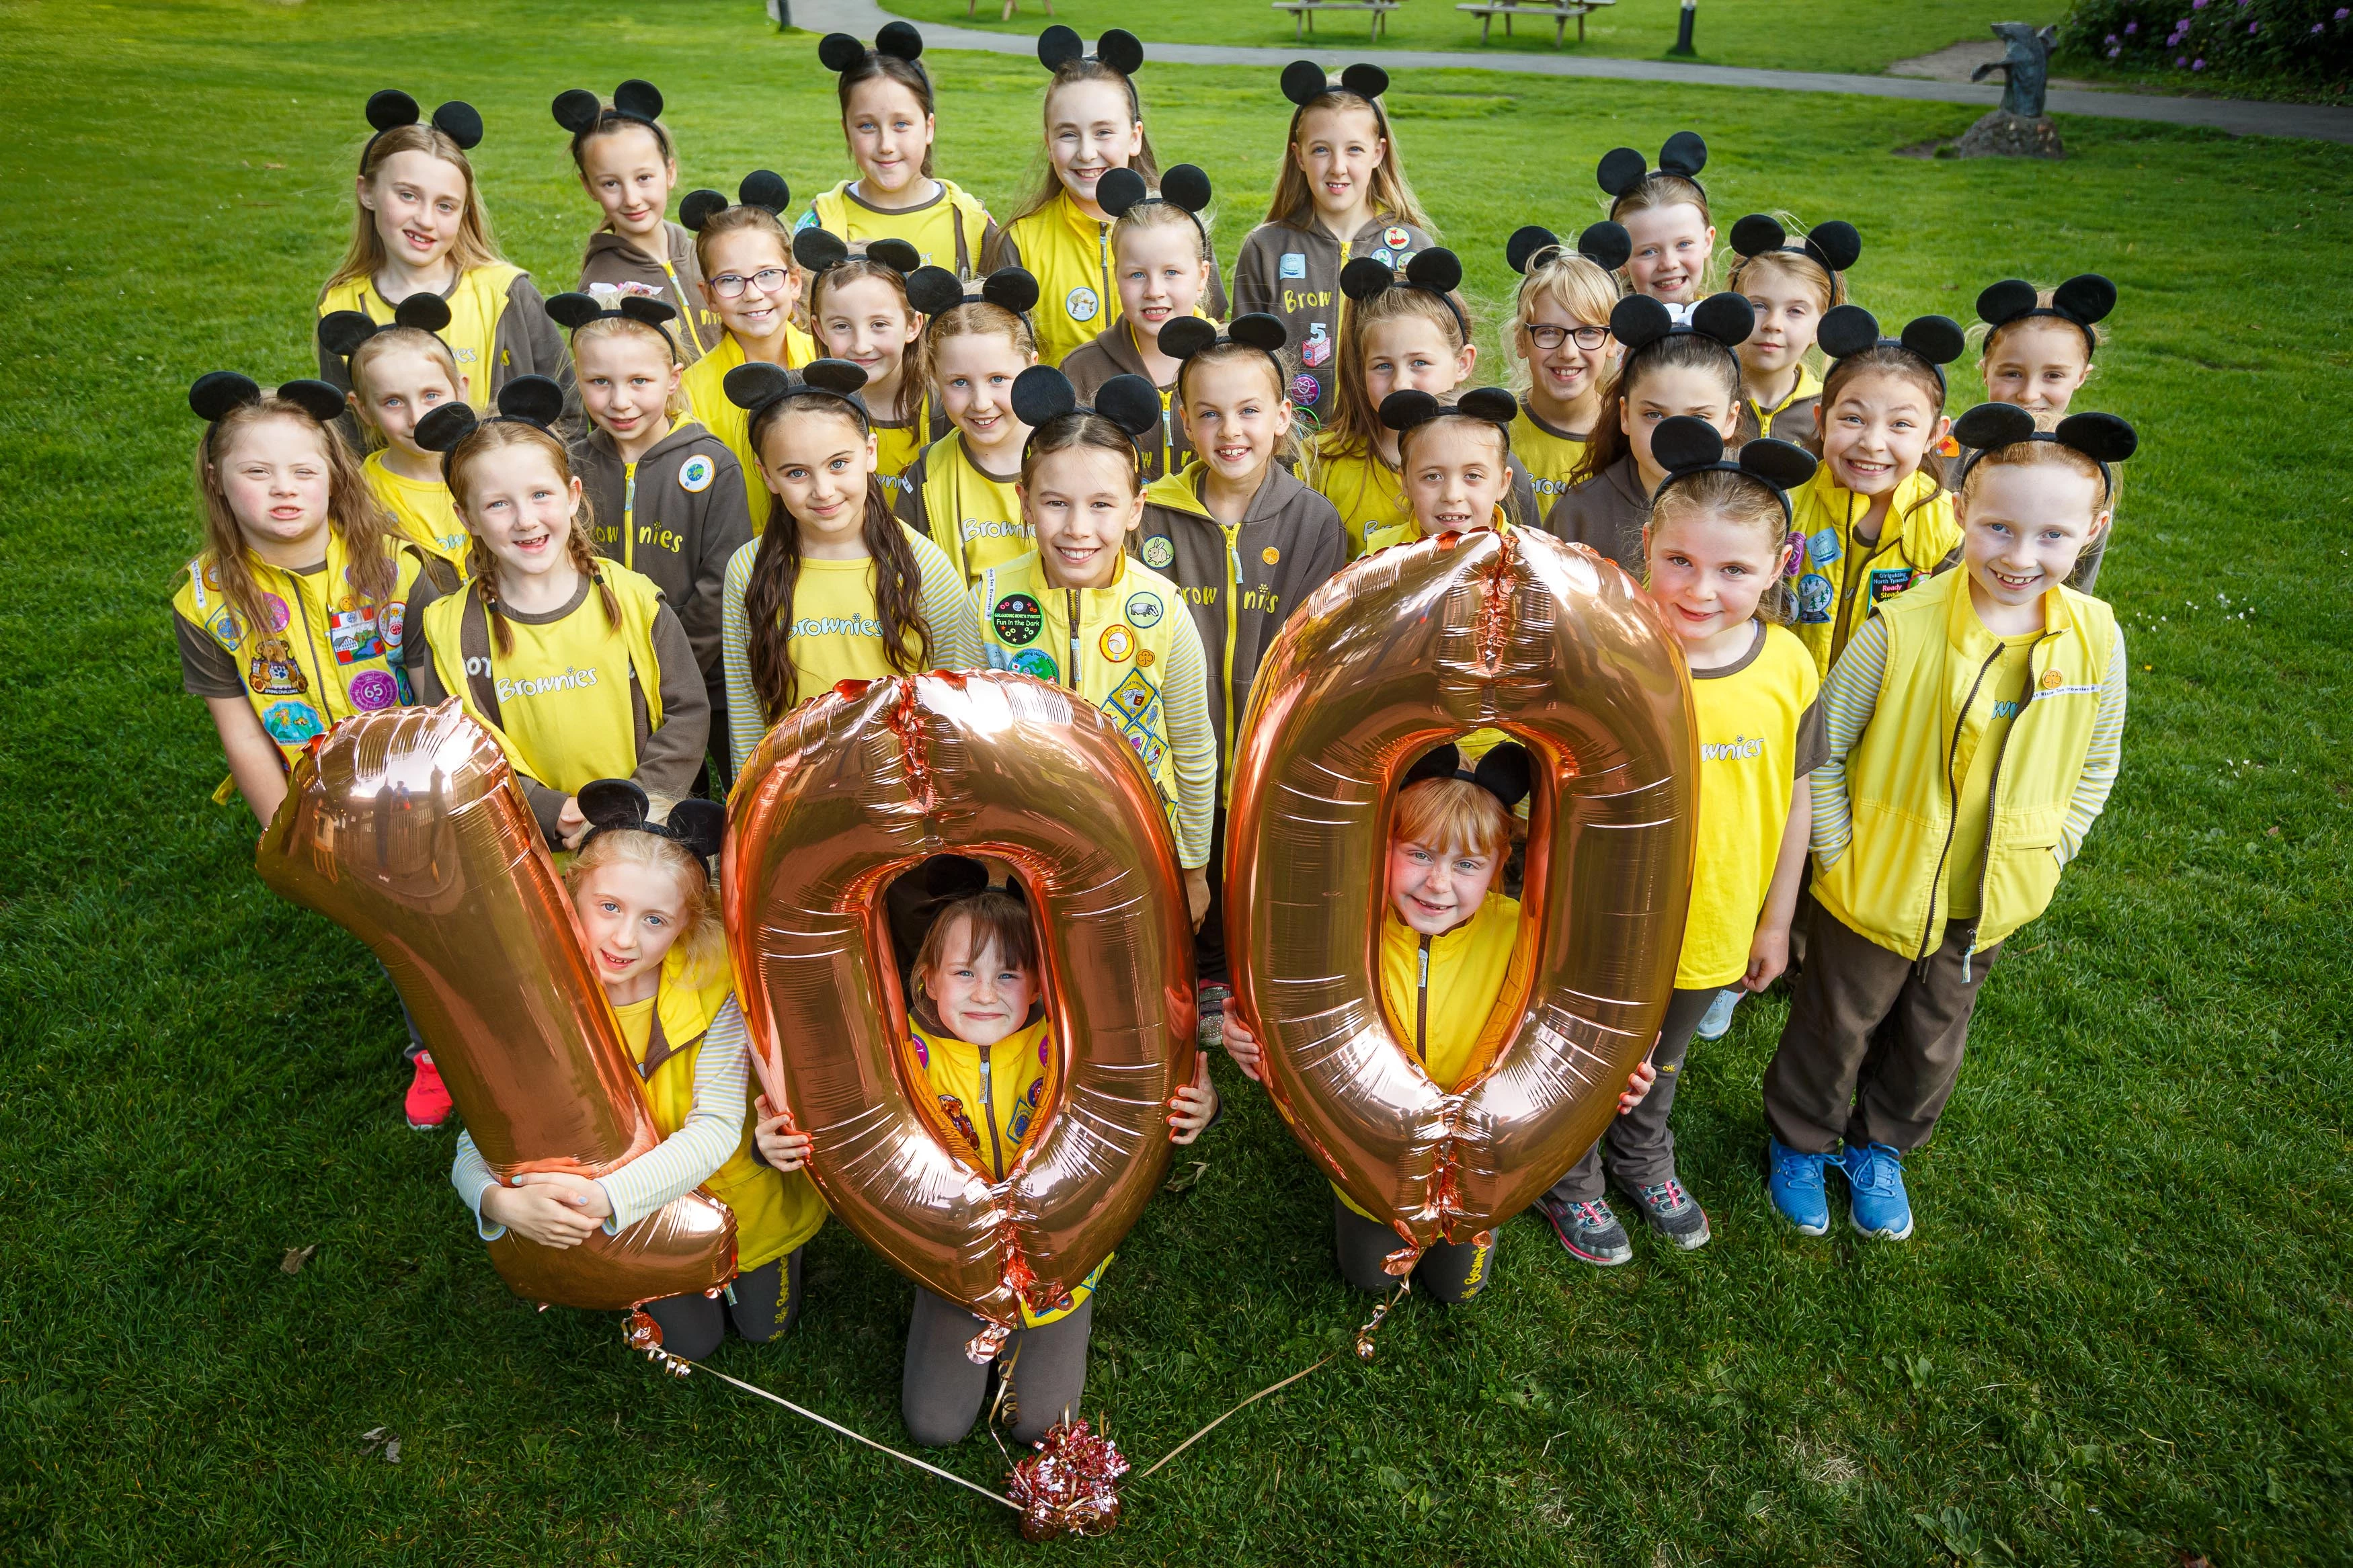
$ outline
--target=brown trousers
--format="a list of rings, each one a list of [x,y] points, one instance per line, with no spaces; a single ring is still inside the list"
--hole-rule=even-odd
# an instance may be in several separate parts
[[[1963,965],[1973,921],[1948,921],[1940,946],[1916,963],[1866,939],[1818,905],[1813,908],[1804,967],[1797,981],[1786,1028],[1763,1079],[1764,1112],[1775,1138],[1799,1152],[1833,1152],[1842,1139],[1849,1146],[1878,1142],[1906,1153],[1926,1143],[1958,1077],[1975,1001],[2001,946],[1979,950]]]

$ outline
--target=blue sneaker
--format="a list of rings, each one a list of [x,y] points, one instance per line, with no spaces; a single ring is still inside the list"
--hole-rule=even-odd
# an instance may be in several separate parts
[[[1741,987],[1728,987],[1720,991],[1694,1029],[1696,1038],[1712,1041],[1724,1037],[1731,1026],[1735,1009],[1745,993]]]
[[[1914,1221],[1903,1178],[1902,1154],[1888,1145],[1847,1146],[1841,1164],[1851,1187],[1851,1221],[1855,1230],[1866,1237],[1896,1241],[1906,1239],[1913,1232]]]
[[[1823,1172],[1832,1156],[1820,1153],[1805,1153],[1788,1148],[1768,1134],[1768,1195],[1776,1210],[1802,1235],[1815,1237],[1825,1235],[1831,1226]]]

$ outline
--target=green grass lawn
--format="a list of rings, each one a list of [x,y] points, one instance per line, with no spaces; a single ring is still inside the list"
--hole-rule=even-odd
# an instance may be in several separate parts
[[[185,387],[206,368],[305,374],[311,299],[345,235],[363,100],[379,86],[473,100],[491,127],[478,159],[509,254],[564,287],[590,223],[546,107],[555,90],[645,74],[670,95],[690,182],[730,184],[756,160],[808,191],[839,176],[830,85],[808,37],[768,34],[750,0],[594,10],[548,0],[288,5],[167,3],[0,5],[0,230],[10,352],[0,364],[0,708],[10,847],[1,858],[0,1558],[14,1563],[1092,1563],[2126,1564],[2353,1563],[2348,1016],[2348,519],[2353,369],[2343,331],[2353,150],[2074,121],[2062,165],[1927,162],[1893,150],[1964,128],[1968,108],[1451,74],[1400,80],[1394,103],[1414,174],[1488,302],[1504,297],[1503,237],[1526,218],[1586,222],[1597,154],[1701,127],[1721,216],[1774,205],[1862,226],[1857,292],[1887,321],[1968,306],[1989,279],[2107,269],[2123,291],[2091,402],[2131,416],[2144,437],[2103,581],[2130,634],[2135,701],[2123,783],[2048,916],[2017,938],[1979,1012],[1975,1051],[1939,1139],[1913,1166],[1920,1233],[1902,1247],[1777,1231],[1760,1192],[1757,1082],[1783,1010],[1768,998],[1694,1056],[1678,1110],[1684,1177],[1715,1218],[1715,1245],[1600,1275],[1568,1261],[1533,1218],[1507,1226],[1493,1288],[1470,1310],[1408,1304],[1369,1368],[1340,1363],[1240,1416],[1145,1487],[1111,1543],[1027,1549],[1001,1511],[705,1378],[674,1384],[624,1351],[613,1318],[529,1310],[493,1276],[445,1180],[451,1139],[404,1128],[396,1002],[360,945],[255,882],[250,818],[204,798],[224,770],[202,705],[179,692],[165,600],[195,538]],[[1102,1294],[1090,1397],[1146,1461],[1239,1398],[1340,1343],[1366,1311],[1332,1267],[1326,1191],[1260,1097],[1225,1072],[1234,1111],[1200,1150],[1204,1179],[1146,1214]],[[811,1245],[808,1315],[785,1342],[723,1350],[717,1364],[892,1441],[909,1287],[836,1226]],[[1263,73],[1164,68],[1146,80],[1156,142],[1219,179],[1227,252],[1256,216],[1285,116]],[[1039,74],[1029,61],[943,55],[942,169],[1002,205],[1027,175]],[[988,1485],[1002,1467],[979,1439],[944,1462]],[[375,1427],[401,1436],[397,1466],[363,1450]]]

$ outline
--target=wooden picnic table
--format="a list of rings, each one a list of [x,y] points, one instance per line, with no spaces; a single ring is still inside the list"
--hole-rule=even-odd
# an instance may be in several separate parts
[[[1554,0],[1550,3],[1520,4],[1517,0],[1469,0],[1455,6],[1458,11],[1477,15],[1482,20],[1482,45],[1489,42],[1493,20],[1500,16],[1504,21],[1507,38],[1511,34],[1514,18],[1551,19],[1556,25],[1556,47],[1564,42],[1567,25],[1572,19],[1577,24],[1580,44],[1586,39],[1586,16],[1594,10],[1615,4],[1617,0]]]
[[[1399,7],[1402,0],[1274,0],[1271,8],[1291,13],[1294,17],[1294,35],[1297,39],[1313,31],[1314,14],[1321,12],[1352,11],[1370,13],[1370,37],[1377,39],[1385,35],[1387,16]]]

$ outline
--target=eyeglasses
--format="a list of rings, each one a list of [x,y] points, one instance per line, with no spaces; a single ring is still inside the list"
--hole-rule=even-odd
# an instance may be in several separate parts
[[[739,274],[723,273],[708,279],[713,293],[720,298],[732,300],[740,297],[749,283],[764,294],[773,294],[784,287],[790,274],[785,268],[764,268],[748,278]]]
[[[1535,347],[1544,352],[1552,352],[1561,347],[1565,340],[1573,337],[1578,349],[1588,353],[1601,348],[1611,337],[1607,326],[1579,326],[1572,329],[1555,325],[1524,324],[1524,329]]]

